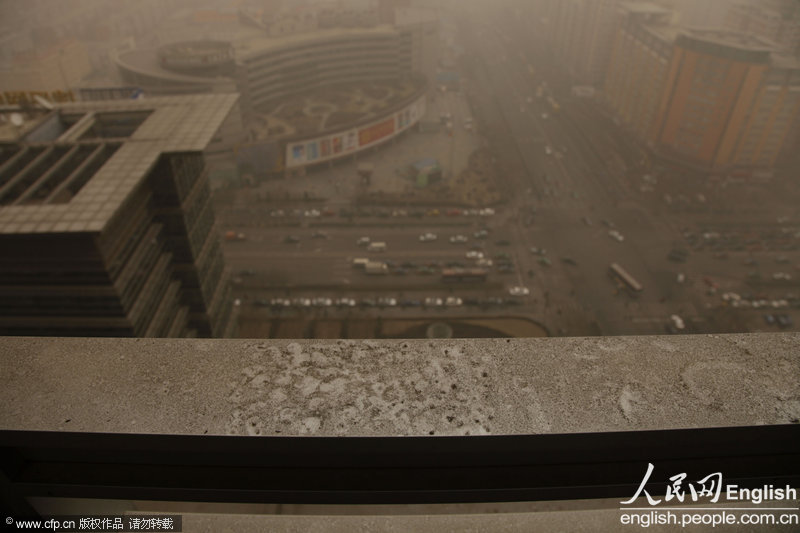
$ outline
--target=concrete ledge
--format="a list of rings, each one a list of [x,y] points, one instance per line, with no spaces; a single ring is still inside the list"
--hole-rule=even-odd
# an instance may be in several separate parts
[[[766,334],[585,338],[352,341],[204,340],[44,338],[0,337],[0,405],[1,429],[94,432],[178,434],[369,436],[575,433],[796,423],[800,417],[800,334],[796,333]]]

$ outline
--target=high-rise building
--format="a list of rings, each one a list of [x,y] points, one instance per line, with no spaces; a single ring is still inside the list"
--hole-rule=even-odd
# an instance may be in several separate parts
[[[564,0],[552,4],[549,14],[549,24],[552,29],[551,33],[553,50],[557,60],[570,72],[576,82],[593,85],[602,83],[610,57],[617,14],[616,7],[618,0]]]
[[[642,138],[648,138],[651,126],[656,116],[662,90],[666,83],[673,44],[677,30],[671,23],[673,13],[668,9],[652,4],[630,2],[621,4],[618,13],[619,25],[612,47],[612,52],[605,79],[604,96],[606,101],[621,120],[634,130]]]
[[[800,3],[795,0],[740,0],[733,3],[727,12],[726,27],[731,30],[741,33],[754,35],[775,43],[783,50],[789,52],[800,52]]]
[[[683,29],[656,18],[642,17],[642,4],[628,4],[625,22],[618,33],[605,84],[605,98],[614,112],[661,156],[712,173],[760,174],[771,171],[796,121],[800,107],[800,65],[798,61],[775,50],[775,44],[759,37],[721,29]]]
[[[224,137],[237,133],[235,125],[241,125],[236,94],[74,103],[58,106],[20,139],[0,144],[0,281],[0,335],[180,337],[225,337],[234,334],[235,320],[205,168],[205,153],[229,142]],[[20,124],[24,110],[11,120]]]

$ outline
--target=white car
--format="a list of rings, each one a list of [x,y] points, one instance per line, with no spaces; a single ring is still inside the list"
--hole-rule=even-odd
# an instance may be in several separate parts
[[[303,214],[307,217],[315,218],[320,216],[321,212],[315,209],[310,209],[312,210],[306,210]]]
[[[456,244],[457,243],[464,243],[468,242],[468,238],[466,236],[462,235],[456,235],[450,237],[450,243]]]
[[[553,153],[553,149],[548,145],[546,146],[545,147],[545,151],[546,155],[552,155]]]
[[[619,242],[623,242],[625,237],[616,230],[610,230],[608,234],[612,238],[618,241]]]
[[[443,302],[441,298],[430,297],[426,297],[424,301],[424,305],[428,307],[438,307],[443,305]]]
[[[484,258],[484,254],[482,252],[475,250],[471,250],[466,253],[466,258],[469,259],[482,259]]]
[[[547,120],[549,117],[550,116],[546,113],[542,113],[541,118],[545,120]]]
[[[422,242],[431,242],[437,240],[437,235],[436,235],[432,233],[426,233],[421,235],[420,234],[419,241]]]
[[[362,237],[357,240],[356,244],[359,246],[366,246],[370,244],[371,240],[369,237]]]
[[[397,301],[395,298],[391,297],[380,297],[382,298],[378,298],[377,302],[379,306],[384,306],[393,307],[397,305]]]
[[[445,301],[445,305],[448,306],[460,306],[463,304],[463,300],[461,298],[457,297],[447,297]]]
[[[529,295],[530,291],[527,287],[519,286],[514,286],[509,289],[509,294],[512,296],[524,296]]]
[[[495,213],[494,209],[490,208],[484,208],[479,211],[479,215],[482,216],[493,216]]]
[[[673,326],[678,330],[682,330],[685,328],[685,324],[683,320],[680,316],[674,314],[670,316],[670,319]]]
[[[490,267],[494,264],[493,263],[491,259],[483,258],[482,259],[478,259],[476,262],[476,266],[483,267]]]

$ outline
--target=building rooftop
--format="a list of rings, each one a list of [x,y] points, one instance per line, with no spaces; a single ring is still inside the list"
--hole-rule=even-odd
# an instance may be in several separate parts
[[[683,30],[685,34],[690,37],[727,46],[745,49],[758,50],[766,50],[770,51],[776,48],[775,44],[760,36],[719,28],[694,28]]]
[[[225,95],[204,95],[134,100],[122,100],[61,104],[20,142],[0,144],[0,234],[20,234],[66,232],[100,232],[130,193],[148,173],[163,152],[203,151],[237,101],[238,94]]]
[[[396,29],[388,25],[379,25],[371,28],[343,28],[321,29],[308,32],[300,32],[277,36],[266,36],[243,40],[233,43],[236,50],[237,61],[245,61],[254,56],[259,56],[267,52],[296,47],[307,43],[322,42],[339,38],[346,39],[361,36],[373,36],[377,35],[392,36],[396,34]]]

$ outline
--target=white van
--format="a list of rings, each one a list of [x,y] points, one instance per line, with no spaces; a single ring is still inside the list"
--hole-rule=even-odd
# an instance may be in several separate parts
[[[371,252],[382,252],[386,251],[387,247],[387,246],[385,242],[372,242],[368,245],[367,250]]]

